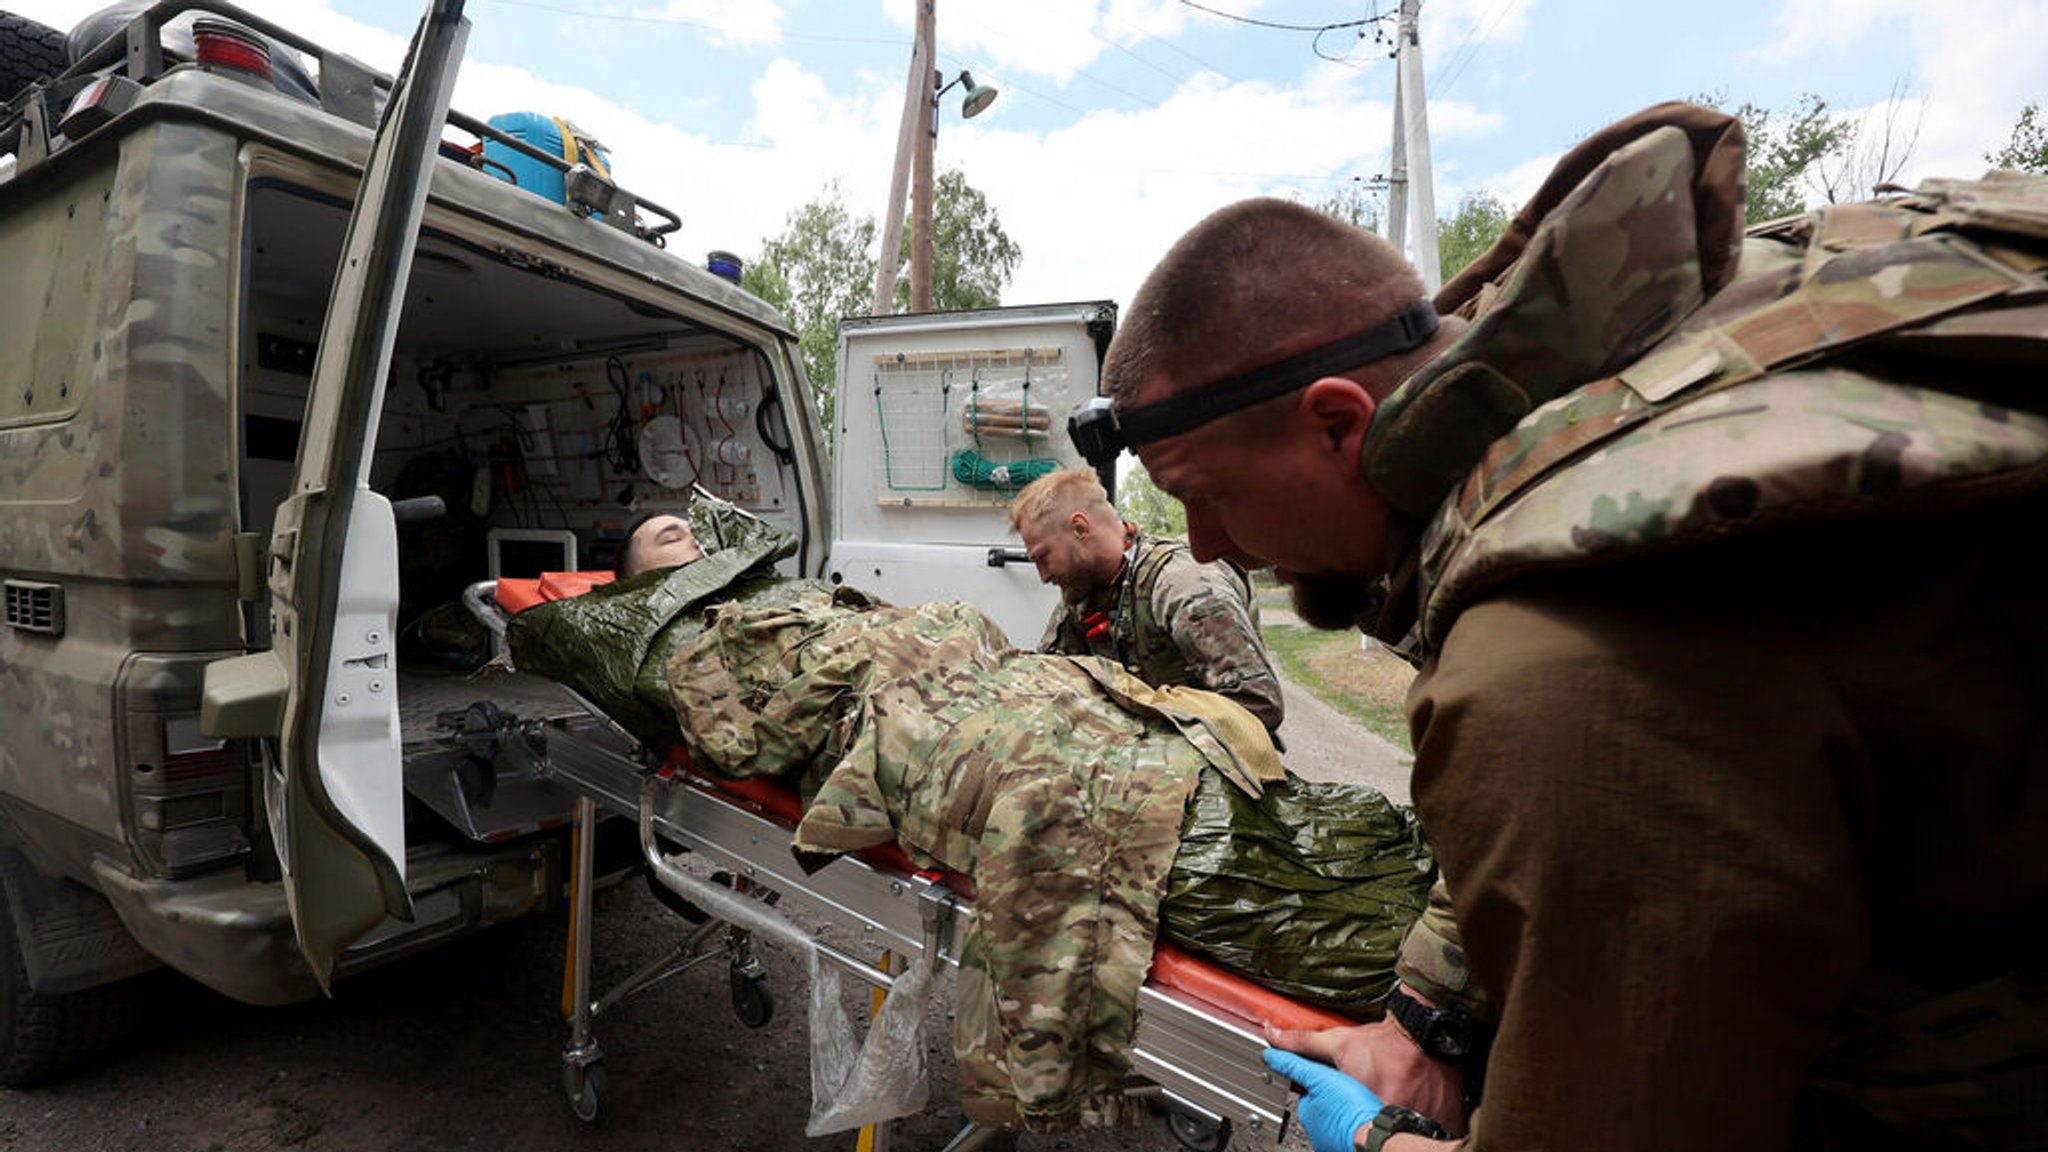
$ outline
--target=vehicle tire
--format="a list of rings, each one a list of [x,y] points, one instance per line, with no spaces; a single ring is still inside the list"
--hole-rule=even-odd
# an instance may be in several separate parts
[[[74,1067],[111,1046],[114,1041],[125,1035],[139,1015],[143,977],[134,977],[107,985],[61,995],[37,994],[31,988],[9,901],[0,893],[0,1085],[20,1088]]]
[[[0,103],[9,100],[32,82],[57,76],[69,65],[65,37],[62,32],[32,20],[6,12],[0,12]]]

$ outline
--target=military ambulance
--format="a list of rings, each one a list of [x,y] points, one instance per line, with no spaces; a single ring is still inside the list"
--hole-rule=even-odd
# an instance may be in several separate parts
[[[601,149],[571,124],[509,132],[447,109],[465,25],[457,2],[437,0],[398,81],[225,4],[163,3],[61,34],[6,15],[0,22],[0,585],[0,1083],[28,1083],[86,1055],[133,1003],[133,976],[164,964],[245,1003],[276,1004],[312,995],[353,972],[560,902],[572,798],[534,769],[534,730],[605,727],[557,685],[490,666],[491,643],[462,602],[490,578],[609,566],[627,522],[644,510],[684,507],[699,487],[791,531],[803,542],[789,572],[832,576],[905,601],[973,586],[1028,643],[1050,607],[1029,566],[1003,545],[1004,468],[1072,449],[991,435],[958,481],[946,446],[981,428],[956,408],[983,387],[1015,404],[1013,432],[1089,393],[1114,310],[1105,303],[879,326],[855,337],[839,413],[856,453],[897,432],[890,455],[851,470],[866,540],[833,565],[828,452],[793,334],[774,311],[740,288],[729,257],[700,266],[668,249],[681,220],[612,180]],[[907,562],[881,545],[892,518],[940,543]]]

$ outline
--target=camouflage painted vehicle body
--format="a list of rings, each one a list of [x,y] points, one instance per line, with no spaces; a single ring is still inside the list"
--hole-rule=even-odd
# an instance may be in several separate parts
[[[131,53],[81,65],[0,111],[0,261],[12,283],[0,309],[0,547],[7,615],[0,633],[0,871],[10,932],[33,994],[61,998],[165,962],[239,1000],[274,1004],[318,991],[295,939],[264,800],[275,766],[263,735],[207,735],[200,720],[209,666],[269,647],[265,584],[283,560],[270,533],[298,450],[315,437],[375,444],[369,484],[405,496],[408,472],[451,438],[505,436],[528,445],[488,488],[489,512],[452,507],[446,538],[473,530],[478,545],[443,564],[448,580],[484,579],[488,531],[530,527],[539,508],[588,554],[617,536],[622,486],[641,508],[684,507],[689,493],[589,462],[563,420],[597,406],[561,381],[590,379],[604,396],[607,360],[629,361],[645,381],[729,370],[753,427],[727,430],[753,457],[722,494],[751,506],[802,541],[791,573],[819,574],[828,537],[821,435],[791,335],[772,310],[733,284],[660,249],[649,206],[608,184],[602,221],[452,160],[433,160],[422,247],[403,307],[392,386],[369,427],[326,426],[305,382],[351,202],[370,153],[379,82],[362,66],[253,20],[265,35],[320,58],[321,104],[306,103],[245,75]],[[551,904],[559,895],[569,796],[535,794],[519,817],[465,824],[445,811],[451,765],[467,753],[427,678],[385,637],[405,717],[406,840],[400,869],[415,919],[390,918],[339,957],[340,973]],[[538,705],[484,681],[458,698],[534,718]],[[114,79],[99,113],[64,112],[95,74]],[[442,562],[431,538],[400,560],[406,583]],[[539,418],[506,433],[507,405],[540,410]],[[8,1068],[8,1036],[0,1034],[0,1078],[24,1078]],[[675,399],[677,420],[710,420]]]

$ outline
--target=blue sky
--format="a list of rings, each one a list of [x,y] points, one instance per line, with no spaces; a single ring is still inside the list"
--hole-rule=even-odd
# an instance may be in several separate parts
[[[1316,35],[1258,27],[1169,0],[937,0],[939,63],[948,79],[964,67],[1003,93],[982,117],[965,122],[951,93],[940,113],[936,160],[987,193],[1024,255],[1006,302],[1129,297],[1158,253],[1205,212],[1239,197],[1269,193],[1315,199],[1387,168],[1394,66],[1371,32],[1392,20]],[[1726,0],[1711,6],[1616,0],[1423,0],[1423,37],[1438,212],[1449,213],[1464,192],[1482,188],[1515,205],[1534,188],[1557,155],[1590,130],[1653,102],[1705,92],[1784,109],[1808,91],[1853,116],[1903,92],[1902,122],[1919,130],[1907,176],[1977,174],[2027,101],[2048,98],[2048,0],[1983,0],[1955,5],[1903,0]],[[469,0],[472,32],[456,103],[477,116],[528,109],[569,117],[609,146],[621,182],[683,216],[677,250],[755,253],[795,209],[833,184],[853,212],[879,216],[886,196],[910,53],[910,0]],[[387,70],[395,68],[424,0],[244,0],[243,6]],[[1202,0],[1204,7],[1279,24],[1335,24],[1393,12],[1395,0]],[[10,0],[9,8],[63,28],[100,4],[71,0]]]

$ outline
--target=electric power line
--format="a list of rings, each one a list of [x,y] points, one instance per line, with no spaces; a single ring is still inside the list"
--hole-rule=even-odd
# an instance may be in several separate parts
[[[1305,25],[1268,21],[1228,12],[1199,3],[1194,0],[1178,0],[1182,5],[1221,18],[1253,26],[1277,30],[1318,33],[1358,27],[1389,19],[1387,14],[1377,14],[1353,21],[1333,22],[1316,25]]]

